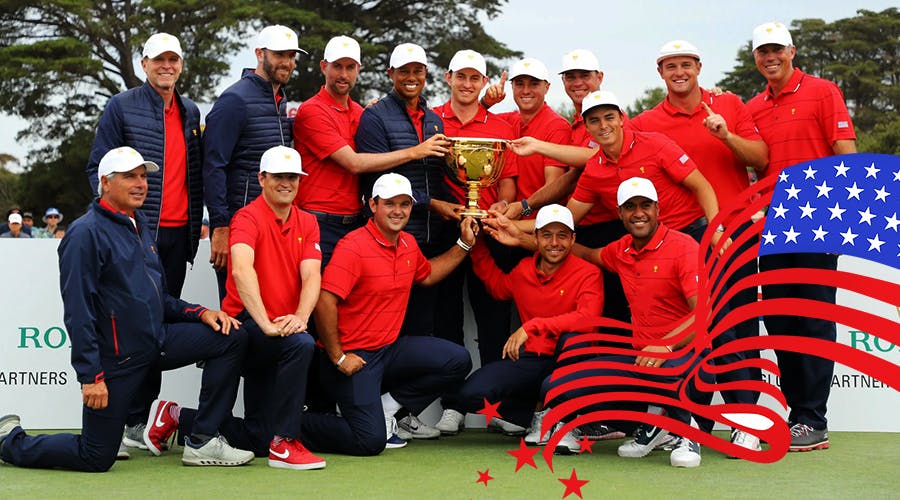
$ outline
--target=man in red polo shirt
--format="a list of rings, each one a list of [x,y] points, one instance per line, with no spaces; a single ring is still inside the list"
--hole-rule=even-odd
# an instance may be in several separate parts
[[[540,386],[555,365],[557,346],[564,335],[593,330],[590,326],[602,310],[603,294],[598,268],[570,254],[575,238],[575,226],[570,211],[561,205],[548,205],[539,211],[535,220],[534,244],[538,251],[530,258],[524,259],[508,274],[494,264],[485,247],[480,245],[472,252],[474,270],[484,279],[492,296],[515,301],[522,323],[507,339],[501,350],[502,358],[484,365],[470,376],[460,390],[443,398],[444,412],[436,427],[445,435],[456,435],[462,427],[465,415],[482,407],[484,398],[492,402],[501,401],[503,420],[499,427],[510,435],[513,429],[523,434],[531,421],[539,422],[543,413],[534,411],[539,399]]]
[[[415,146],[385,153],[356,153],[354,140],[363,108],[349,97],[358,77],[361,63],[359,43],[347,36],[336,36],[326,45],[320,67],[326,82],[317,94],[302,103],[297,112],[293,126],[294,146],[299,151],[307,174],[303,179],[294,204],[313,214],[319,223],[322,252],[322,266],[327,265],[337,240],[363,224],[358,174],[383,171],[401,164],[430,156],[441,156],[448,152],[443,136],[437,135]]]
[[[433,110],[443,121],[445,134],[450,137],[494,138],[511,140],[515,138],[514,131],[510,124],[480,105],[478,98],[487,81],[485,59],[481,54],[472,50],[460,50],[451,59],[445,78],[450,88],[450,100]],[[481,280],[472,270],[471,262],[467,260],[447,278],[447,283],[455,279],[460,287],[465,277],[470,302],[476,322],[480,358],[482,366],[500,358],[500,351],[510,327],[511,303],[507,300],[495,300],[487,292]],[[501,208],[516,199],[517,156],[509,151],[498,184],[481,190],[480,209]],[[521,255],[509,248],[490,240],[485,242],[488,247],[490,257],[506,270],[513,268]],[[460,204],[466,204],[466,189],[447,178],[446,182],[451,192]],[[456,337],[447,339],[462,345],[464,339],[460,328]],[[463,318],[463,305],[459,302],[458,317]]]
[[[599,146],[599,150],[548,143],[528,137],[512,142],[513,150],[522,156],[536,153],[552,156],[568,164],[586,163],[584,171],[567,206],[577,222],[597,204],[615,208],[617,187],[624,179],[634,176],[644,176],[653,182],[668,209],[661,212],[661,222],[700,240],[709,221],[718,214],[718,204],[713,189],[689,156],[676,144],[661,134],[636,132],[624,127],[621,109],[614,94],[608,91],[596,91],[585,97],[583,115],[586,126]],[[721,236],[720,230],[713,237],[712,246],[716,244]],[[530,230],[530,225],[524,223],[523,228]]]
[[[539,60],[532,58],[526,58],[516,62],[509,71],[513,97],[519,110],[499,115],[513,125],[516,137],[530,136],[549,142],[560,144],[569,144],[571,136],[570,124],[545,103],[545,97],[550,87],[549,74],[545,65]],[[517,199],[525,199],[543,186],[551,183],[566,172],[566,164],[545,156],[535,155],[518,159]],[[532,212],[526,208],[521,215],[526,218],[533,218]]]
[[[673,40],[661,46],[657,59],[657,69],[667,88],[667,96],[660,104],[632,119],[629,123],[634,130],[661,133],[673,140],[688,153],[713,187],[720,207],[732,206],[729,212],[735,217],[750,201],[750,197],[741,198],[741,193],[750,186],[747,165],[759,172],[764,171],[768,163],[768,148],[758,133],[752,118],[739,97],[730,93],[714,94],[699,86],[698,79],[702,66],[698,49],[692,43],[682,40]],[[731,339],[758,336],[759,321],[754,318],[743,322],[713,339],[713,344],[716,348]],[[716,378],[722,383],[761,377],[759,369],[728,370]],[[752,404],[757,402],[758,394],[748,391],[725,391],[721,394],[726,402]],[[755,259],[734,270],[726,282],[729,288],[739,280],[756,273]],[[728,303],[732,309],[757,301],[757,291],[755,287],[745,289]],[[759,450],[759,439],[736,429],[732,434],[732,441],[750,449]],[[714,360],[723,365],[740,361],[749,356],[759,358],[759,351],[726,355]],[[752,223],[749,219],[726,222],[738,228],[734,234],[740,234]],[[712,421],[699,417],[701,428],[711,432]],[[745,244],[747,248],[758,242],[757,237]],[[711,401],[712,394],[708,393],[706,404]]]
[[[778,175],[785,167],[813,159],[856,152],[854,128],[841,91],[834,83],[809,75],[792,66],[796,51],[789,30],[779,22],[768,22],[754,28],[752,43],[754,58],[759,71],[767,80],[767,88],[748,102],[748,108],[769,148],[769,166],[765,175]],[[788,421],[792,433],[790,452],[829,448],[826,413],[834,365],[833,361],[806,354],[776,350],[781,376],[781,389],[790,407]],[[836,341],[836,327],[834,322],[800,316],[765,316],[764,320],[768,335],[788,334]],[[836,270],[838,256],[830,254],[795,253],[761,256],[759,263],[760,271],[799,267]],[[833,287],[797,283],[762,286],[763,298],[796,297],[834,303],[837,290]]]
[[[231,249],[223,310],[240,319],[250,341],[243,367],[245,418],[233,418],[223,426],[222,433],[230,442],[252,451],[258,456],[268,456],[268,466],[296,470],[325,468],[325,461],[306,450],[300,440],[307,376],[315,348],[314,340],[306,331],[308,321],[318,298],[321,280],[318,228],[314,217],[292,205],[302,172],[300,155],[292,148],[277,145],[262,154],[258,178],[263,194],[235,213],[229,231]],[[181,408],[177,421],[182,434],[191,430],[195,411]],[[157,413],[163,413],[171,403],[157,405]],[[179,412],[168,410],[170,416]]]
[[[567,389],[576,380],[597,377],[616,377],[639,378],[660,384],[652,392],[678,399],[677,387],[698,359],[691,348],[674,358],[658,355],[679,350],[692,342],[694,332],[685,333],[693,320],[691,313],[696,306],[698,290],[698,244],[688,235],[670,229],[659,220],[659,196],[652,182],[646,178],[634,177],[621,182],[615,194],[621,220],[629,234],[605,247],[594,249],[575,244],[574,253],[589,262],[620,274],[632,313],[633,347],[640,352],[636,355],[605,355],[597,357],[592,361],[621,364],[621,368],[602,368],[581,370],[546,382],[542,391],[548,406],[558,406],[568,400],[601,392],[634,391],[635,387],[630,385],[596,384],[577,389]],[[619,456],[633,458],[646,456],[668,437],[668,431],[658,426],[640,425],[633,438],[617,448]],[[491,235],[508,244],[531,246],[531,239],[505,217],[489,222],[487,229]],[[670,456],[671,465],[678,467],[697,467],[701,460],[699,443],[682,438]],[[570,454],[579,452],[581,448],[575,438],[576,431],[570,431],[559,440],[555,450],[556,454]],[[666,408],[670,418],[695,427],[689,412],[676,406],[670,406]],[[614,402],[578,410],[582,412],[604,409],[632,408],[633,403]],[[664,374],[634,367],[648,367],[652,370],[662,367],[684,367],[677,373]],[[571,420],[572,415],[564,417],[554,428],[554,434]],[[660,408],[650,406],[649,411],[658,412]]]
[[[341,416],[309,413],[304,416],[303,436],[311,449],[357,455],[376,455],[386,447],[399,448],[407,444],[396,436],[395,414],[403,407],[416,416],[442,393],[455,389],[471,370],[471,360],[465,348],[444,339],[427,336],[399,336],[413,284],[428,286],[437,283],[462,262],[475,242],[476,221],[468,217],[462,221],[461,234],[455,245],[441,255],[427,260],[412,235],[403,231],[415,201],[409,181],[401,175],[389,172],[376,179],[369,203],[373,216],[365,226],[350,233],[338,243],[322,283],[322,292],[316,308],[316,320],[324,355],[320,357],[319,375],[321,382],[336,399]]]

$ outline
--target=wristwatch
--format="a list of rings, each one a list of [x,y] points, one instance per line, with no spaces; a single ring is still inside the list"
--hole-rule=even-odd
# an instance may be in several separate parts
[[[525,217],[532,215],[533,211],[533,210],[529,205],[526,198],[525,200],[524,197],[521,201],[522,208],[522,212],[521,215]]]

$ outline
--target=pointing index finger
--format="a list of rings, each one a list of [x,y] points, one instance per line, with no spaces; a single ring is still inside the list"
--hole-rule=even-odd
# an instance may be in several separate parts
[[[708,116],[713,116],[715,113],[713,111],[705,102],[701,101],[701,104],[704,109],[708,114]]]
[[[508,71],[504,70],[501,75],[500,81],[499,83],[501,87],[504,87],[507,81],[508,75]]]

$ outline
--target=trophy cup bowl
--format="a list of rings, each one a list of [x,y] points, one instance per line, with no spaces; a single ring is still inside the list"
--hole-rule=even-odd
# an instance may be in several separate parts
[[[451,143],[450,152],[446,157],[446,173],[451,181],[461,186],[467,187],[467,208],[460,214],[464,217],[484,218],[488,216],[487,211],[479,208],[480,189],[489,187],[499,180],[505,162],[508,149],[508,141],[502,139],[458,137],[447,137]]]

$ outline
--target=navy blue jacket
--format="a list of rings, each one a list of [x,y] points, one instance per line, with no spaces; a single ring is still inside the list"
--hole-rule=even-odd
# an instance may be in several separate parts
[[[257,177],[261,155],[268,149],[281,145],[290,147],[292,138],[292,119],[287,118],[284,86],[280,86],[281,101],[277,106],[272,84],[249,69],[245,69],[242,79],[233,84],[220,95],[207,117],[203,140],[204,160],[203,168],[204,184],[204,198],[209,213],[210,229],[228,226],[231,218],[236,211],[255,199],[262,192]]]
[[[405,230],[413,235],[421,246],[437,243],[447,224],[437,215],[429,212],[430,198],[454,202],[444,181],[444,159],[431,156],[403,164],[384,172],[361,175],[360,188],[366,200],[370,198],[373,185],[377,178],[387,172],[399,173],[409,179],[416,202]],[[406,108],[406,102],[392,89],[388,94],[363,112],[355,137],[356,150],[361,153],[381,153],[399,150],[415,146],[421,142]],[[424,97],[420,96],[419,105],[425,112],[423,120],[423,140],[427,140],[434,135],[443,132],[443,124],[439,116],[426,106]]]
[[[96,196],[98,185],[97,172],[100,160],[109,150],[127,145],[138,151],[146,160],[155,162],[161,169],[157,172],[148,174],[148,191],[146,200],[139,210],[147,217],[149,230],[155,240],[158,229],[161,207],[164,202],[162,185],[165,168],[165,114],[163,99],[146,81],[142,86],[117,94],[110,99],[100,119],[97,129],[87,168],[88,180],[92,191]],[[201,143],[200,114],[197,105],[192,101],[179,95],[176,90],[174,101],[180,108],[184,132],[187,161],[188,218],[190,245],[189,262],[193,263],[198,246],[203,214],[202,156]]]
[[[59,246],[60,288],[64,306],[64,321],[72,346],[71,362],[80,383],[95,383],[138,368],[156,360],[165,339],[166,330],[164,322],[197,321],[205,308],[170,296],[165,292],[164,275],[155,244],[146,225],[146,219],[140,212],[136,212],[137,231],[128,216],[103,208],[96,199],[84,215],[71,224]]]

